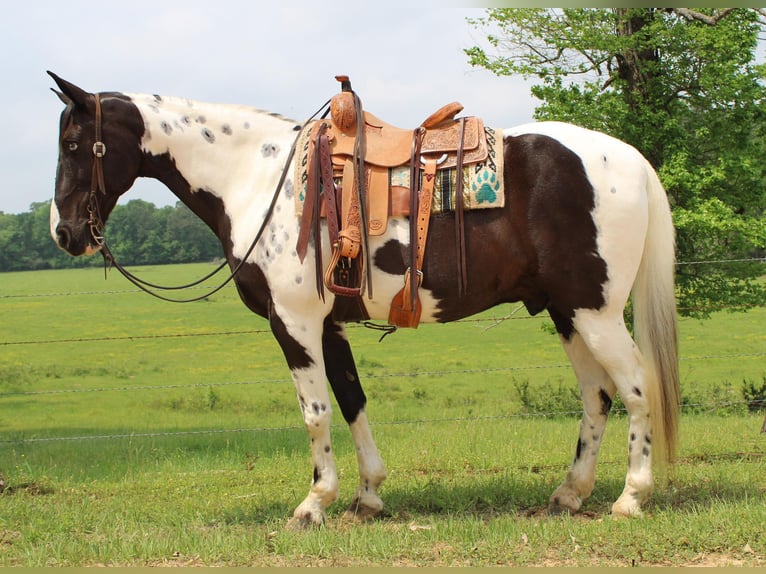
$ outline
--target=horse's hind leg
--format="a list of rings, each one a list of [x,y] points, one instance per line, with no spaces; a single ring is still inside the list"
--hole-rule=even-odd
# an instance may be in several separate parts
[[[659,413],[651,413],[647,390],[649,386],[642,356],[624,324],[621,309],[619,312],[606,308],[598,311],[585,309],[577,310],[573,321],[574,327],[582,337],[585,344],[613,381],[628,411],[629,425],[629,451],[628,468],[624,490],[612,507],[613,515],[636,515],[641,513],[641,505],[653,491],[651,416],[659,416]]]
[[[569,357],[579,383],[583,405],[583,414],[574,459],[565,479],[550,497],[548,513],[575,512],[579,510],[583,501],[591,495],[595,482],[595,470],[599,451],[616,386],[604,369],[596,360],[578,333],[574,331],[568,339],[561,335],[563,346]]]
[[[358,463],[360,482],[345,517],[360,520],[367,520],[379,514],[383,507],[383,502],[378,493],[378,489],[387,476],[385,467],[372,437],[365,411],[366,400],[343,325],[335,323],[329,316],[325,321],[323,336],[323,349],[326,372],[342,414],[349,425],[356,449]]]

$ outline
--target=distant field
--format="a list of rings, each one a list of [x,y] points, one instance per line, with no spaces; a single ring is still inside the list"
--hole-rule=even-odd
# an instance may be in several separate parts
[[[311,472],[306,439],[288,370],[265,321],[247,312],[231,287],[203,302],[181,305],[162,302],[138,292],[113,271],[106,282],[100,269],[0,274],[0,474],[8,485],[0,500],[0,565],[308,565],[308,555],[327,565],[399,564],[403,565],[660,564],[766,564],[766,435],[759,434],[763,413],[749,413],[742,396],[743,381],[766,385],[766,308],[743,314],[717,313],[710,321],[680,321],[681,370],[684,399],[681,458],[668,487],[657,492],[643,520],[615,521],[608,517],[609,504],[620,492],[624,478],[626,422],[618,413],[610,420],[596,491],[580,516],[547,518],[539,511],[565,473],[576,441],[577,417],[559,414],[578,408],[575,380],[556,337],[546,331],[547,317],[530,318],[515,305],[503,305],[471,321],[401,330],[379,342],[380,333],[354,326],[348,329],[369,402],[368,413],[391,476],[382,490],[389,516],[368,526],[347,526],[337,520],[355,487],[356,472],[353,447],[339,415],[332,431],[343,488],[327,527],[303,534],[283,532],[284,522],[307,491]],[[182,284],[209,271],[207,264],[136,269],[147,280]]]

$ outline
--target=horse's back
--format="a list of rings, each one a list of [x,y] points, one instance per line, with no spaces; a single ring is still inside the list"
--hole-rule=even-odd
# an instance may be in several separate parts
[[[647,161],[635,147],[610,135],[564,122],[546,121],[525,124],[503,130],[504,134],[512,138],[537,135],[550,138],[579,157],[591,182],[595,188],[604,183],[604,176],[608,175],[613,179],[618,174],[627,180],[639,180],[635,182],[643,187]]]

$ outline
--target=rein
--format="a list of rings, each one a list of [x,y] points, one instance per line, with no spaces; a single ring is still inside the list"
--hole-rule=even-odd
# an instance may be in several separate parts
[[[142,280],[123,267],[116,259],[107,244],[104,235],[104,224],[98,206],[97,193],[106,194],[103,167],[103,158],[108,150],[102,140],[102,115],[100,93],[95,96],[95,141],[93,147],[94,159],[88,205],[89,218],[88,223],[93,240],[100,247],[106,269],[114,267],[131,283],[143,291],[161,300],[176,303],[186,303],[200,301],[218,292],[234,279],[247,261],[264,232],[274,210],[281,190],[286,180],[290,165],[294,157],[298,138],[308,124],[323,110],[329,106],[329,100],[314,113],[301,127],[293,143],[262,224],[245,254],[226,279],[218,286],[203,295],[187,299],[175,299],[156,293],[152,289],[165,290],[182,290],[196,286],[218,274],[227,264],[226,260],[207,275],[193,282],[178,286],[161,286]]]

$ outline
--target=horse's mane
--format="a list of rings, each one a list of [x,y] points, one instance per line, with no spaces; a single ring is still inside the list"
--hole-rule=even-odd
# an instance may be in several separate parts
[[[186,97],[143,93],[125,93],[138,105],[144,105],[154,110],[165,109],[171,109],[176,111],[180,111],[186,109],[190,111],[204,109],[217,108],[233,112],[255,114],[272,117],[287,122],[300,123],[293,119],[276,112],[266,110],[259,107],[242,104],[215,102],[194,99]]]

